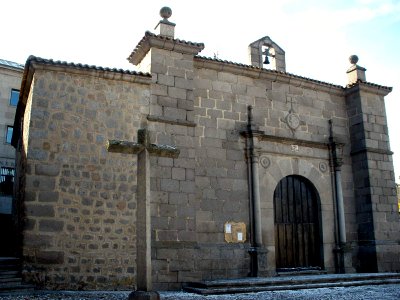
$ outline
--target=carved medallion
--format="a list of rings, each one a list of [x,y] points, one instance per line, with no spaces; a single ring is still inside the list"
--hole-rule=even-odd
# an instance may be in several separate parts
[[[259,161],[260,161],[261,166],[265,168],[266,170],[270,165],[270,159],[266,156],[262,155],[264,156],[261,156]]]
[[[287,124],[288,125],[290,129],[295,130],[299,127],[300,123],[300,119],[299,119],[298,115],[292,112],[289,112],[285,119]]]
[[[328,168],[327,163],[323,162],[320,162],[319,164],[319,168],[321,172],[325,173],[326,172]]]

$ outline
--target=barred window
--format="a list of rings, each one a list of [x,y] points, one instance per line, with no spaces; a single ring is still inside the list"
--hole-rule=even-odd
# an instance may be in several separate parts
[[[14,168],[6,167],[1,167],[0,172],[0,195],[11,195],[13,194],[13,190],[14,180],[15,170]]]

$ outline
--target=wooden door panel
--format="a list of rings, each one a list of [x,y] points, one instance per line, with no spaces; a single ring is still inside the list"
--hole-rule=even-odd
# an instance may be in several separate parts
[[[274,193],[275,227],[276,261],[276,269],[317,267],[321,265],[319,218],[319,213],[318,196],[315,189],[309,181],[300,176],[288,176],[280,181]]]

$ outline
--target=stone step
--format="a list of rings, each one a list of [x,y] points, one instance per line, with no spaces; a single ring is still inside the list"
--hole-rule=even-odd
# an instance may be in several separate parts
[[[8,294],[7,295],[12,294],[19,293],[17,294],[30,292],[34,291],[34,285],[28,284],[23,283],[21,278],[14,278],[7,281],[0,280],[0,295]]]
[[[295,276],[312,275],[321,275],[326,274],[328,273],[324,270],[303,270],[299,271],[287,271],[277,272],[277,276]]]
[[[18,293],[18,294],[22,294],[32,292],[34,291],[34,287],[33,285],[25,284],[19,283],[21,284],[14,284],[4,285],[0,284],[0,295],[8,295]]]
[[[0,257],[0,276],[4,274],[7,274],[7,272],[12,272],[17,271],[18,273],[21,269],[21,264],[19,259],[17,258]]]
[[[21,276],[21,266],[20,259],[13,257],[0,257],[0,295],[7,295],[16,293],[21,294],[28,293],[34,290],[34,286],[29,284],[23,284]]]
[[[20,276],[20,271],[15,271],[9,270],[11,271],[0,271],[0,279],[3,278],[15,278]]]
[[[15,257],[0,257],[0,267],[3,264],[10,264],[8,263],[14,264],[18,264],[20,263],[20,259]]]
[[[205,295],[242,293],[268,291],[290,290],[299,289],[325,288],[369,285],[392,284],[396,284],[400,283],[400,274],[396,273],[375,273],[371,274],[337,274],[319,275],[297,276],[276,277],[266,278],[247,278],[227,280],[223,280],[205,281],[197,283],[189,283],[184,288],[185,291]]]
[[[23,280],[19,277],[6,277],[4,278],[0,277],[0,284],[9,283],[14,283],[12,282],[18,283],[22,281]]]
[[[9,267],[0,268],[0,274],[2,274],[8,272],[19,272],[20,269],[21,271],[21,267],[17,266],[7,266]]]

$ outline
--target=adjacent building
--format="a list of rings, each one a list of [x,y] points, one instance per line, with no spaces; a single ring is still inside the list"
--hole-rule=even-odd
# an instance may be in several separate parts
[[[12,201],[15,166],[15,150],[11,144],[15,113],[19,98],[19,91],[21,83],[24,66],[20,64],[6,60],[0,59],[0,239],[8,242],[2,242],[0,249],[0,256],[9,256],[14,254],[14,234],[12,230]]]
[[[249,44],[249,65],[199,56],[205,44],[176,39],[174,35],[174,24],[169,21],[170,11],[164,8],[157,34],[147,32],[128,58],[140,71],[125,71],[30,57],[25,67],[11,144],[17,149],[16,212],[19,219],[20,247],[26,279],[53,288],[111,289],[136,287],[140,290],[181,288],[182,282],[250,276],[269,276],[296,270],[336,272],[383,272],[400,270],[399,217],[384,100],[392,88],[367,82],[364,68],[358,65],[358,57],[351,55],[347,86],[341,86],[286,73],[285,51],[267,36]]]

